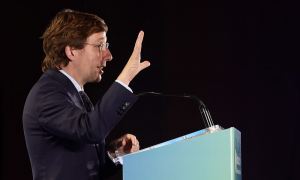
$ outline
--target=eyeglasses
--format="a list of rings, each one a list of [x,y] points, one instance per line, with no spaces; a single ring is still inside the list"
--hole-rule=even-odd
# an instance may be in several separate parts
[[[106,46],[107,49],[109,47],[109,43],[107,42],[105,43],[104,43],[100,45],[93,44],[85,43],[83,44],[91,45],[95,47],[98,47],[100,50],[101,51],[103,46]]]

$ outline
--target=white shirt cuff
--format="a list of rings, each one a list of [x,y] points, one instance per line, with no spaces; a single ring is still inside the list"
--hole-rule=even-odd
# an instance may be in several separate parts
[[[113,162],[114,162],[116,166],[118,163],[119,162],[115,162],[114,158],[112,157],[108,151],[107,152],[108,156],[112,161]]]
[[[122,85],[132,93],[133,93],[132,89],[126,85],[122,82],[118,80],[114,80],[117,82]]]

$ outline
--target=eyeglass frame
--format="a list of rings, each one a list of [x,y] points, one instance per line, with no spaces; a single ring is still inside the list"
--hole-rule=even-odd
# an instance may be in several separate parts
[[[107,49],[109,47],[109,43],[107,42],[105,43],[103,43],[99,45],[87,43],[85,43],[83,44],[91,45],[95,47],[98,47],[100,50],[101,52],[104,45]]]

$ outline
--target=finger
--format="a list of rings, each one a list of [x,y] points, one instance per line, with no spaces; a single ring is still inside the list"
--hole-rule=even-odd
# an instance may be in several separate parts
[[[143,40],[144,34],[144,32],[142,31],[140,31],[138,37],[137,41],[136,41],[138,45],[141,45]]]
[[[135,146],[139,146],[139,142],[136,138],[135,145]]]
[[[132,146],[131,151],[134,152],[138,151],[140,147],[139,142],[136,138],[136,140],[134,146]]]
[[[140,64],[140,71],[150,66],[150,62],[149,61],[145,61],[141,63]]]
[[[137,145],[132,147],[131,150],[131,152],[134,152],[139,151],[140,147],[140,145],[138,143]]]
[[[126,140],[124,138],[122,141],[122,146],[124,147],[126,144]]]
[[[140,43],[142,43],[144,35],[144,32],[142,31],[140,31],[139,35]]]
[[[130,150],[131,154],[133,152],[135,152],[139,150],[139,145],[135,145],[137,146],[132,146]]]
[[[141,30],[140,32],[137,39],[135,45],[133,54],[134,52],[135,55],[139,55],[141,51],[141,45],[143,40],[144,34],[143,30],[142,32]]]
[[[135,136],[135,140],[134,144],[135,146],[139,144],[138,140],[137,140]]]
[[[127,134],[127,138],[133,143],[131,144],[135,144],[136,140],[136,136],[135,136],[131,134]]]

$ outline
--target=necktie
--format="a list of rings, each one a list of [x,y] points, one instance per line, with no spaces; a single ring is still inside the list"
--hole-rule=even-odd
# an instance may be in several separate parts
[[[79,91],[79,93],[81,97],[87,112],[89,113],[90,112],[94,109],[94,107],[92,103],[87,95],[84,91]]]
[[[94,111],[94,107],[92,103],[87,95],[84,91],[79,91],[79,93],[81,97],[87,112],[90,113],[93,109]],[[96,151],[99,159],[100,157],[100,152],[99,152],[100,150],[98,148],[98,144],[95,144]],[[100,165],[101,167],[101,164]]]

